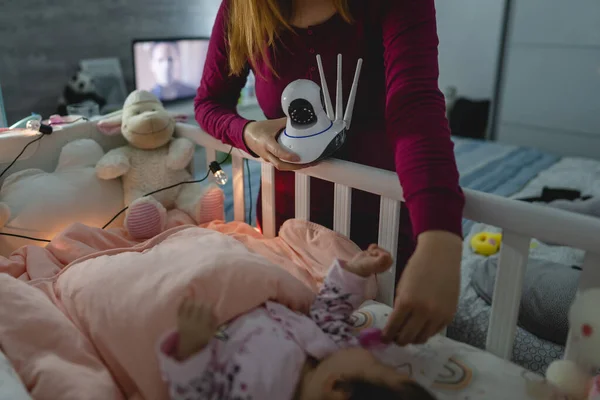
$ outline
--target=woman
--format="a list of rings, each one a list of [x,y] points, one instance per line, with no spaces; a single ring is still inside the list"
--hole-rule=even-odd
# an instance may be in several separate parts
[[[286,124],[280,101],[282,90],[293,80],[304,78],[320,83],[315,54],[322,56],[327,82],[336,82],[336,54],[343,54],[343,91],[347,100],[357,59],[364,59],[351,128],[344,146],[334,157],[376,167],[396,171],[402,184],[408,212],[403,213],[397,266],[406,266],[398,283],[394,311],[384,333],[386,338],[403,344],[424,342],[451,322],[457,307],[460,273],[461,243],[461,219],[464,198],[458,184],[458,174],[445,113],[445,102],[438,88],[437,40],[434,0],[225,0],[219,10],[213,30],[203,76],[195,102],[196,118],[202,128],[220,140],[259,156],[277,167],[276,182],[277,225],[294,216],[294,175],[289,171],[300,167],[292,162],[295,156],[285,152],[276,142],[277,135]],[[375,196],[355,191],[352,201],[352,239],[362,246],[377,238],[379,201]],[[250,68],[256,76],[256,94],[267,121],[247,121],[235,112],[237,101]],[[311,220],[330,227],[332,218],[333,189],[330,184],[313,179],[311,183]]]

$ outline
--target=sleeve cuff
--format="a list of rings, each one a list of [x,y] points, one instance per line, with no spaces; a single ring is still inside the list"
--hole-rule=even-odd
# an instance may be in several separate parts
[[[338,259],[334,261],[333,265],[330,269],[326,280],[346,293],[352,295],[350,301],[353,305],[357,309],[364,300],[366,293],[367,285],[371,282],[370,277],[365,278],[348,271],[345,268],[346,262]]]
[[[464,205],[464,197],[461,191],[457,193],[444,191],[435,193],[423,193],[412,196],[410,200],[407,200],[407,204],[415,237],[426,231],[447,231],[455,234],[462,238],[462,217]]]
[[[243,137],[243,133],[245,128],[249,123],[254,121],[243,118],[240,116],[236,116],[236,118],[232,121],[231,125],[231,129],[235,132],[232,141],[234,142],[234,146],[246,152],[254,157],[259,157],[249,149],[246,144]]]
[[[202,350],[183,361],[179,361],[174,358],[174,354],[176,350],[179,339],[179,334],[175,331],[171,331],[159,341],[158,352],[158,357],[161,368],[162,375],[164,380],[172,383],[183,382],[188,382],[201,374],[207,367],[210,362],[212,356],[210,348],[210,344]]]

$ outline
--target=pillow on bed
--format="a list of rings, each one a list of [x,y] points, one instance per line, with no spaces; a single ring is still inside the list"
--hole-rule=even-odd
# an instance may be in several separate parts
[[[6,233],[22,235],[43,239],[52,239],[56,234],[75,222],[79,222],[90,226],[101,227],[123,208],[123,195],[121,182],[117,180],[108,181],[98,179],[95,170],[95,164],[104,154],[101,146],[91,139],[80,139],[67,144],[61,151],[57,167],[54,172],[48,173],[38,169],[30,169],[17,172],[7,177],[0,190],[0,209],[10,210],[10,216],[1,230]],[[41,245],[45,243],[6,236],[0,236],[0,255],[8,255],[21,246],[34,244]],[[118,226],[118,221],[112,226]]]
[[[526,269],[524,280],[522,297],[519,314],[519,323],[523,328],[541,338],[562,345],[566,343],[569,328],[568,317],[569,310],[577,290],[580,274],[580,270],[567,265],[547,260],[530,257]],[[498,261],[498,256],[477,259],[477,266],[472,276],[471,284],[479,296],[483,298],[487,303],[491,305],[493,295]]]

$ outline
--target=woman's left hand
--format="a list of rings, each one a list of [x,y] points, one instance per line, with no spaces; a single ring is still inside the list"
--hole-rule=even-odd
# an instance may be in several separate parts
[[[428,231],[419,235],[418,242],[415,252],[408,262],[397,286],[397,293],[393,311],[384,330],[384,338],[388,341],[394,341],[400,345],[425,343],[428,339],[442,330],[453,320],[457,308],[460,288],[460,269],[462,249],[462,239],[458,236],[449,232],[437,231]]]

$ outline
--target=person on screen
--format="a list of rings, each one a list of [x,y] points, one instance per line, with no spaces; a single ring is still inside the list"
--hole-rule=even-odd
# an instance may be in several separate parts
[[[166,101],[192,97],[197,93],[195,88],[179,81],[175,77],[175,66],[180,56],[179,49],[176,43],[172,42],[157,42],[150,48],[151,64],[151,70],[155,80],[155,86],[150,91],[161,100]]]

